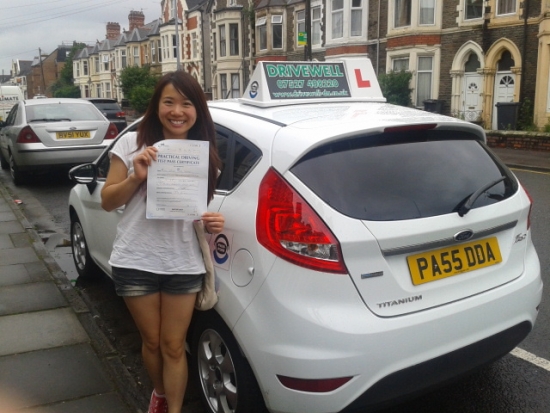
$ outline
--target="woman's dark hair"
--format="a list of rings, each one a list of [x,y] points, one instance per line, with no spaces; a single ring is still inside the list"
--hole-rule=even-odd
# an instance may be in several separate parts
[[[164,75],[159,79],[147,109],[137,131],[137,144],[138,148],[149,146],[164,139],[163,132],[163,128],[158,115],[160,99],[163,91],[166,86],[170,84],[180,93],[192,102],[196,110],[197,116],[195,123],[188,133],[187,139],[209,141],[210,145],[209,156],[208,201],[212,200],[221,163],[217,149],[215,127],[207,105],[205,95],[201,87],[195,78],[186,72],[180,71],[175,71]]]

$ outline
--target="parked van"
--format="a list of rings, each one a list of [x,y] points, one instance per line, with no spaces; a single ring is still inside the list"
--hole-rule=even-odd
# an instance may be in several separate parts
[[[0,85],[0,121],[5,121],[9,112],[14,105],[19,101],[24,99],[22,91],[20,87],[11,85],[9,86],[4,86]]]

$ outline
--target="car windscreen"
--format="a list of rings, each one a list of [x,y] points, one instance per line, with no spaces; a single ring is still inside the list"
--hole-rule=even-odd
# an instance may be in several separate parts
[[[27,122],[45,122],[68,121],[79,121],[104,120],[101,114],[93,105],[89,104],[61,103],[44,104],[28,106],[26,108],[26,114]]]
[[[518,188],[517,180],[505,165],[497,159],[477,137],[466,132],[430,130],[382,134],[356,137],[329,143],[313,150],[297,162],[290,170],[326,203],[343,214],[357,219],[377,221],[403,220],[435,216],[457,212],[470,201],[472,209],[500,202],[515,193]]]

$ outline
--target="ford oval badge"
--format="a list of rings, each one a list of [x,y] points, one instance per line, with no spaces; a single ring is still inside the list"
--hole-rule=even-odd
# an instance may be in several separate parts
[[[472,238],[474,234],[472,230],[464,230],[454,235],[454,237],[455,241],[459,241],[460,242],[468,240]]]

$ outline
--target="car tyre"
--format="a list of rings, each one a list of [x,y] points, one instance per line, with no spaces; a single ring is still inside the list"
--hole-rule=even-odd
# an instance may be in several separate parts
[[[76,214],[71,214],[71,228],[70,232],[72,253],[75,266],[79,277],[86,278],[90,278],[93,276],[98,274],[99,269],[90,256],[87,243],[82,226]]]
[[[192,360],[190,364],[193,376],[197,379],[198,390],[207,413],[267,413],[262,395],[252,370],[232,334],[221,318],[214,310],[195,313],[194,325],[191,342],[191,348]]]
[[[9,158],[9,164],[10,174],[15,185],[20,185],[24,183],[24,175],[19,169],[16,163],[12,153],[10,151]]]

